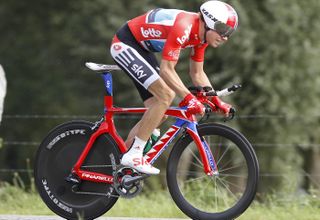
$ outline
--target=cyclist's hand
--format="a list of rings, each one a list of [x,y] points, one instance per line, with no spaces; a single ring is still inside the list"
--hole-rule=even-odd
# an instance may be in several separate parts
[[[205,112],[205,108],[203,104],[192,94],[190,93],[179,103],[179,107],[182,107],[187,106],[187,111],[192,114],[198,114],[203,115]]]
[[[233,110],[234,112],[233,106],[229,104],[224,102],[217,96],[213,96],[212,99],[212,101],[225,116],[228,117],[230,112],[231,114]]]

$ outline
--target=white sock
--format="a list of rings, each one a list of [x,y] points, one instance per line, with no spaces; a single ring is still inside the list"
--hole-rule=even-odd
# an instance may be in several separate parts
[[[152,131],[153,135],[154,135],[158,137],[159,137],[161,133],[160,134],[160,129],[156,129],[158,128],[154,129],[153,133]]]
[[[133,143],[129,151],[128,152],[136,154],[138,153],[142,155],[144,148],[146,144],[146,141],[145,141],[141,139],[136,136],[135,137]]]

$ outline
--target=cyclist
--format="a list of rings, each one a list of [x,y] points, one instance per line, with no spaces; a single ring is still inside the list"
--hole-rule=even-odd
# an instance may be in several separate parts
[[[148,109],[140,120],[130,132],[125,144],[131,148],[124,154],[121,160],[122,165],[131,167],[143,173],[150,174],[158,174],[160,170],[150,165],[143,156],[143,149],[152,132],[157,128],[163,119],[165,111],[168,109],[176,94],[183,99],[178,106],[186,106],[188,111],[193,114],[204,114],[204,106],[190,92],[182,82],[175,70],[181,49],[191,47],[190,64],[190,74],[192,81],[195,86],[212,86],[208,78],[203,69],[204,53],[208,45],[215,48],[227,41],[230,36],[236,29],[238,25],[238,17],[236,11],[229,5],[223,2],[215,0],[205,2],[201,5],[199,13],[193,13],[181,10],[173,9],[163,9],[159,8],[150,11],[145,14],[130,20],[119,29],[113,39],[110,50],[112,56],[115,61],[128,75],[134,82],[145,105]],[[216,98],[216,102],[225,114],[227,115],[231,106]],[[160,67],[155,57],[154,52],[162,52],[162,58]]]

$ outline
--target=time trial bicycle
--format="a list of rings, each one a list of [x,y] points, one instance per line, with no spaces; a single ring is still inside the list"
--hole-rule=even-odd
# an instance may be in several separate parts
[[[150,177],[131,168],[120,165],[121,155],[127,151],[124,141],[117,133],[113,118],[114,114],[144,113],[147,108],[121,108],[113,106],[113,85],[111,71],[120,70],[118,66],[90,63],[86,63],[87,67],[102,74],[105,83],[104,112],[102,119],[94,123],[78,120],[65,123],[53,129],[42,142],[37,152],[34,169],[36,187],[43,201],[56,214],[67,219],[95,219],[110,210],[119,197],[132,198],[141,192],[143,185],[143,180]],[[144,156],[150,164],[153,164],[175,138],[179,138],[174,145],[167,162],[166,179],[170,194],[177,206],[188,216],[193,219],[210,220],[234,219],[245,211],[253,200],[257,189],[259,170],[258,162],[254,151],[248,140],[239,132],[225,125],[217,123],[198,123],[196,117],[188,112],[185,108],[171,107],[166,111],[166,115],[176,118],[175,122]],[[230,95],[241,86],[235,85],[229,88],[216,92],[210,91],[206,88],[192,87],[191,91],[206,107],[206,115],[219,112],[218,107],[210,97]],[[231,111],[229,115],[234,116],[235,111]]]

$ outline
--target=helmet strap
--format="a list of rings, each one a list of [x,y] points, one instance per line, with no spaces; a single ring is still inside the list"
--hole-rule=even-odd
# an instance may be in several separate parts
[[[207,25],[208,24],[205,24],[205,28],[204,35],[203,40],[204,38],[203,43],[207,43],[207,41],[206,37],[207,33],[210,29]]]

